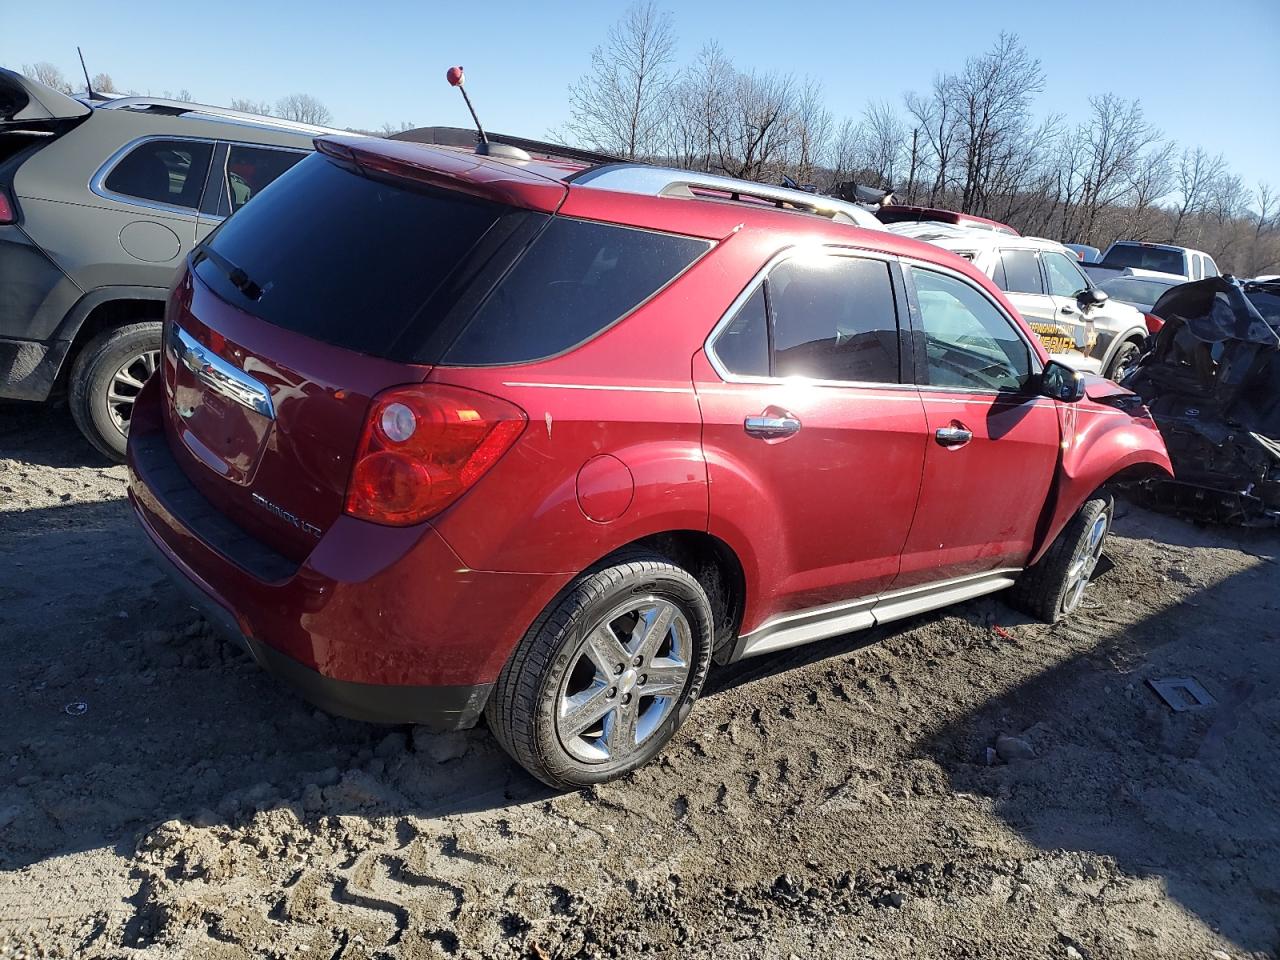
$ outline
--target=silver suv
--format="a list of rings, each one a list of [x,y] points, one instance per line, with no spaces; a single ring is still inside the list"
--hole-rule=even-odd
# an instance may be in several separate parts
[[[77,426],[107,456],[121,460],[134,399],[157,362],[164,302],[177,265],[213,228],[312,150],[312,138],[327,129],[189,103],[130,96],[89,105],[0,67],[0,397],[41,402],[65,394]]]

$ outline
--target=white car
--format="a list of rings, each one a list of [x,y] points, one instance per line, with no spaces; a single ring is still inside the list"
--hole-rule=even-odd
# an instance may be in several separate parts
[[[1083,272],[1075,255],[1058,242],[1040,238],[1019,237],[930,223],[890,224],[889,231],[933,243],[969,260],[990,277],[1025,318],[1054,359],[1080,371],[1101,374],[1116,381],[1122,378],[1142,351],[1142,344],[1150,333],[1144,314],[1130,305],[1111,301],[1106,293],[1095,286]]]

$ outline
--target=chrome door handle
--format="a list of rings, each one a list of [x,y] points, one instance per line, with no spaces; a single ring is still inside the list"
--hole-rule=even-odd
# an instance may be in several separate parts
[[[972,439],[972,432],[966,428],[957,426],[948,426],[936,430],[935,435],[936,442],[943,446],[951,447],[963,445]]]
[[[801,422],[793,417],[777,417],[756,416],[744,418],[744,429],[749,436],[766,439],[791,437],[801,429]]]
[[[1078,311],[1074,308],[1069,305],[1065,305],[1061,307],[1060,312],[1065,315],[1073,315]]]

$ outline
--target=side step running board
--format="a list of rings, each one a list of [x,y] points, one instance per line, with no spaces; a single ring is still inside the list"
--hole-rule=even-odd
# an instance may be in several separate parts
[[[871,597],[812,608],[773,618],[750,633],[738,638],[731,661],[767,653],[853,632],[929,611],[1011,587],[1022,570],[1009,568],[932,583]]]

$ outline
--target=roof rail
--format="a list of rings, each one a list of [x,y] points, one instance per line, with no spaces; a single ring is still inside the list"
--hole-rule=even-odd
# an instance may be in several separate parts
[[[730,201],[751,200],[770,204],[780,209],[818,215],[832,220],[880,230],[884,228],[871,212],[853,203],[804,191],[694,171],[630,163],[619,163],[592,168],[568,179],[575,185],[644,195],[716,200],[721,198],[701,196],[698,191],[727,194]]]
[[[165,111],[177,114],[194,114],[202,118],[258,126],[266,126],[313,135],[326,134],[347,134],[348,131],[209,105],[143,96],[128,96],[116,98],[100,104],[94,103],[97,109],[121,110],[143,112],[150,110]]]

